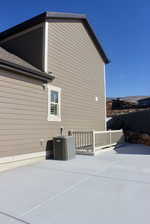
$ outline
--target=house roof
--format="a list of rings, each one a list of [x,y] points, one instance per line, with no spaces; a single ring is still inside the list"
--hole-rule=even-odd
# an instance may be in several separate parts
[[[0,68],[3,68],[23,73],[25,75],[31,76],[38,79],[45,81],[53,79],[54,77],[50,74],[45,73],[41,71],[35,67],[30,64],[19,57],[11,53],[4,49],[5,48],[0,47]]]
[[[33,26],[45,21],[48,19],[63,19],[68,20],[66,19],[78,20],[82,21],[87,29],[95,45],[101,56],[103,60],[106,64],[110,62],[106,54],[103,49],[101,44],[96,35],[87,18],[86,15],[82,14],[63,13],[53,12],[45,12],[41,14],[26,21],[11,28],[5,31],[0,33],[0,41],[12,35],[22,31]]]
[[[26,67],[30,69],[32,69],[36,71],[40,71],[39,72],[41,71],[24,60],[17,56],[9,52],[7,51],[9,50],[7,50],[2,47],[0,47],[0,59],[6,60],[6,61],[17,64],[18,65],[20,65]]]

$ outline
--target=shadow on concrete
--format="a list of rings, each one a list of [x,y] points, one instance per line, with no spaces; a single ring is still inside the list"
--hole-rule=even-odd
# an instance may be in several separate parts
[[[54,159],[53,146],[53,140],[48,140],[46,146],[46,160],[49,160]]]
[[[141,144],[134,144],[124,143],[126,144],[119,145],[114,148],[114,151],[115,149],[116,153],[121,154],[130,154],[145,155],[150,155],[150,146],[146,146]]]

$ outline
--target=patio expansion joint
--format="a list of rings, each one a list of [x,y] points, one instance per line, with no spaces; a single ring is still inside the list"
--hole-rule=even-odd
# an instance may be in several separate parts
[[[14,220],[20,222],[18,223],[28,224],[32,224],[28,222],[27,222],[24,220],[15,216],[14,216],[2,211],[0,211],[0,214],[9,218],[11,218],[11,220]]]
[[[56,194],[50,197],[46,200],[36,205],[29,210],[20,215],[20,219],[21,218],[25,216],[35,210],[43,206],[44,205],[46,205],[46,203],[54,200],[62,196],[68,192],[72,191],[73,190],[77,188],[75,187],[77,187],[91,178],[92,177],[87,177],[83,179],[77,183],[72,185],[60,193],[56,193]]]

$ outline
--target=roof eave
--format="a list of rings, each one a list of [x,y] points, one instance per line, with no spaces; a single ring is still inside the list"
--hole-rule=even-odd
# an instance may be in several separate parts
[[[95,32],[94,31],[94,30],[87,17],[85,17],[86,23],[89,31],[95,44],[101,55],[105,63],[105,64],[109,64],[110,62],[110,60],[107,56],[104,50],[103,49],[103,48],[99,40],[98,39],[98,38]]]
[[[46,74],[48,73],[40,72],[29,68],[23,67],[25,66],[19,65],[11,62],[5,61],[7,60],[0,59],[0,68],[13,71],[16,72],[22,73],[24,75],[30,77],[46,82],[54,79],[55,77],[51,74],[53,73]]]

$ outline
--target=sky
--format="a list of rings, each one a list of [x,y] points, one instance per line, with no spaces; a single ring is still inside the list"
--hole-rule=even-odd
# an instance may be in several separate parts
[[[39,14],[45,11],[82,13],[87,15],[91,24],[107,55],[111,61],[110,65],[106,65],[106,70],[107,96],[111,97],[134,96],[132,95],[145,96],[150,96],[150,22],[150,0],[81,0],[52,0],[54,1],[46,0],[16,0],[10,1],[6,0],[1,2],[0,13],[0,32]]]

